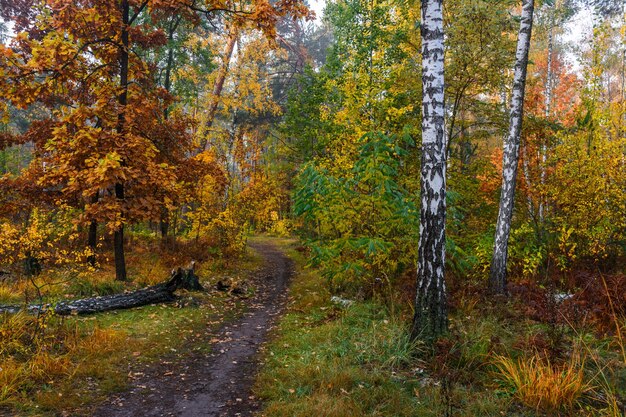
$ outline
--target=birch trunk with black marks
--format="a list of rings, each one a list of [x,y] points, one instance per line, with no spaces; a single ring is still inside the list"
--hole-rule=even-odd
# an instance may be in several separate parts
[[[444,123],[444,39],[442,9],[442,0],[422,0],[422,21],[421,29],[423,66],[422,73],[423,96],[422,103],[422,142],[420,232],[418,251],[418,264],[417,291],[415,303],[415,313],[412,326],[411,337],[431,342],[447,330],[447,304],[444,276],[445,254],[446,182],[446,151],[447,147]]]
[[[527,189],[531,190],[532,186],[532,181],[530,175],[529,162],[527,149],[528,145],[526,140],[523,142],[520,141],[521,152],[522,156],[522,168],[523,178],[525,182]],[[526,199],[527,207],[530,217],[536,225],[537,221],[535,211],[535,206],[532,198],[531,193],[526,193]],[[505,96],[502,102],[502,107],[505,112],[509,111],[506,104],[506,98]]]
[[[517,42],[514,78],[510,116],[509,131],[504,143],[502,188],[496,230],[493,255],[489,280],[489,288],[492,293],[505,295],[507,282],[506,271],[508,252],[508,246],[514,202],[519,155],[520,140],[523,114],[523,107],[527,67],[533,17],[534,0],[523,0],[521,22]]]

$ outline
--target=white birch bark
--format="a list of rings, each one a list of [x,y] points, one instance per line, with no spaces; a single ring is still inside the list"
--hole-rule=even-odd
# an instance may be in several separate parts
[[[523,115],[523,108],[528,56],[532,27],[534,0],[523,0],[521,21],[516,50],[516,58],[510,117],[509,131],[504,144],[502,188],[496,230],[493,255],[489,280],[489,286],[492,293],[502,294],[506,293],[506,269],[508,253],[508,245],[514,201],[519,155],[520,139]]]
[[[422,142],[420,231],[418,251],[418,266],[417,291],[412,332],[412,337],[428,341],[432,341],[447,330],[446,289],[444,279],[445,250],[446,182],[446,138],[444,122],[444,48],[442,0],[423,0],[421,12],[422,22],[421,28],[422,46],[422,84],[423,88],[422,109]]]

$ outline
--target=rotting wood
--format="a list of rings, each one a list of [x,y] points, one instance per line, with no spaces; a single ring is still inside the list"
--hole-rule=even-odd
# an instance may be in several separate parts
[[[127,309],[155,303],[171,302],[176,299],[174,292],[179,289],[185,289],[197,291],[203,289],[194,270],[195,263],[193,261],[188,269],[178,268],[173,270],[168,280],[159,284],[133,291],[117,294],[46,304],[33,304],[28,306],[8,305],[0,306],[0,313],[7,313],[12,314],[25,310],[32,314],[36,314],[42,311],[52,311],[59,315],[84,315],[114,310]]]

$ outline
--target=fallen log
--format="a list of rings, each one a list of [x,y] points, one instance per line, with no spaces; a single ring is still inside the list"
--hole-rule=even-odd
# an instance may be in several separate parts
[[[193,261],[189,268],[180,268],[173,270],[169,279],[162,283],[130,292],[68,301],[63,301],[53,304],[33,304],[25,307],[13,305],[0,306],[0,313],[8,313],[13,314],[23,310],[32,314],[36,314],[43,311],[52,311],[59,315],[82,315],[122,309],[127,309],[144,305],[174,301],[175,297],[174,292],[178,289],[203,290],[194,271]]]

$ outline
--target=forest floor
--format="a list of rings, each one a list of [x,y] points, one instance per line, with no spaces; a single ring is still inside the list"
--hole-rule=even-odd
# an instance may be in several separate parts
[[[407,327],[412,317],[410,290],[394,291],[400,299],[383,292],[368,299],[331,297],[327,279],[308,264],[309,253],[296,239],[255,237],[248,240],[248,249],[241,257],[222,256],[204,259],[197,268],[205,292],[179,292],[176,302],[80,317],[35,317],[23,314],[5,316],[0,325],[0,416],[98,416],[204,416],[341,417],[366,416],[395,417],[471,417],[600,416],[623,417],[626,394],[626,348],[620,336],[596,333],[592,327],[544,319],[537,313],[524,313],[525,309],[542,307],[526,294],[499,305],[471,293],[453,293],[449,335],[431,349],[409,340]],[[104,269],[49,290],[48,299],[96,295],[155,284],[175,265],[183,265],[199,255],[183,245],[165,253],[145,239],[134,241],[130,251],[133,266],[132,281],[119,288],[111,271]],[[534,386],[525,398],[512,382],[515,377],[537,377],[549,392],[566,403],[535,405]],[[20,282],[0,285],[0,301],[7,302],[19,297]],[[506,375],[498,365],[508,359],[519,375]],[[220,282],[230,284],[227,291],[220,287]],[[523,363],[531,364],[527,376]]]
[[[250,245],[263,259],[263,267],[251,274],[249,281],[255,289],[254,294],[246,302],[246,312],[240,317],[232,321],[228,321],[214,334],[206,334],[205,343],[211,347],[210,352],[198,353],[183,357],[175,357],[170,361],[161,361],[151,364],[143,371],[141,376],[133,381],[129,390],[112,396],[93,413],[94,417],[155,416],[249,416],[259,409],[259,402],[252,394],[252,386],[255,381],[260,358],[258,352],[285,303],[287,286],[292,269],[291,263],[280,250],[267,241],[258,241]]]
[[[292,269],[291,262],[277,246],[288,240],[252,237],[245,253],[237,257],[208,255],[194,247],[179,246],[163,250],[158,241],[133,237],[129,250],[131,280],[122,285],[114,280],[113,271],[105,264],[103,268],[66,279],[58,271],[50,270],[37,279],[36,284],[45,290],[44,302],[101,295],[136,289],[162,281],[173,267],[186,264],[192,259],[200,259],[196,270],[206,291],[196,292],[178,291],[177,301],[85,316],[68,316],[15,314],[0,317],[0,416],[127,416],[173,415],[190,416],[249,415],[261,406],[251,391],[262,355],[257,354],[284,305]],[[22,280],[0,281],[0,302],[5,304],[29,302],[30,287]]]

